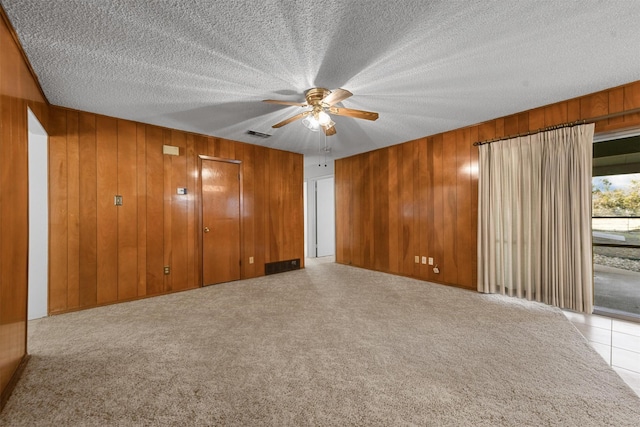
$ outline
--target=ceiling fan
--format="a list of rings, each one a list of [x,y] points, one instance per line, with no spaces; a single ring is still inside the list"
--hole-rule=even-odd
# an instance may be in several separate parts
[[[324,88],[311,88],[305,92],[305,96],[306,102],[301,103],[277,100],[264,100],[264,102],[283,105],[303,107],[311,107],[311,109],[298,114],[282,121],[272,126],[274,128],[279,128],[299,119],[303,119],[302,123],[308,128],[313,131],[317,131],[322,128],[326,136],[336,135],[335,124],[331,119],[330,114],[375,121],[378,117],[378,113],[353,109],[338,107],[334,105],[354,95],[347,90],[339,88],[332,91]]]

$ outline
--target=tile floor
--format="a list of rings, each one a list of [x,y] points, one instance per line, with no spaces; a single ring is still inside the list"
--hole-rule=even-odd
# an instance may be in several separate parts
[[[598,315],[588,315],[567,311],[562,311],[565,315],[576,327],[588,341],[591,345],[634,391],[640,396],[640,323],[636,323]]]

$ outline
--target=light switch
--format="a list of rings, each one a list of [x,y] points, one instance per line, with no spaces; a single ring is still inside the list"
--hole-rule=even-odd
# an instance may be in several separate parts
[[[432,257],[429,257],[428,260],[428,264],[430,265],[434,265],[434,261]]]
[[[254,257],[252,256],[253,257],[249,257],[249,264],[253,264],[254,262]]]
[[[422,264],[426,264],[427,262],[427,257],[423,256],[422,257]]]
[[[415,256],[414,261],[417,265],[420,261],[419,260],[419,256]]]

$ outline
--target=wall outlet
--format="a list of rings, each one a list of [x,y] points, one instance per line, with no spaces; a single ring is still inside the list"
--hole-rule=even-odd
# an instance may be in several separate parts
[[[427,257],[423,256],[422,257],[422,261],[421,259],[422,264],[426,264],[427,262]]]
[[[417,264],[419,264],[420,260],[419,262],[419,256],[415,256],[414,258],[414,262]]]
[[[254,257],[252,256],[250,257],[249,258],[249,264],[253,264],[254,262]]]
[[[169,275],[170,273],[170,266],[164,266],[164,273],[165,275]]]
[[[429,257],[428,260],[428,264],[430,265],[434,265],[434,261],[432,257]]]
[[[122,206],[123,204],[123,197],[120,195],[115,195],[114,198],[114,205],[117,206]]]

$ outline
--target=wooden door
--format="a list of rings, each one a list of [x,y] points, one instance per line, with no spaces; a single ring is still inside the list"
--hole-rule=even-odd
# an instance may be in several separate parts
[[[240,279],[240,240],[240,186],[239,163],[203,159],[201,172],[202,182],[202,213],[203,271],[203,285],[208,285],[232,281]]]

